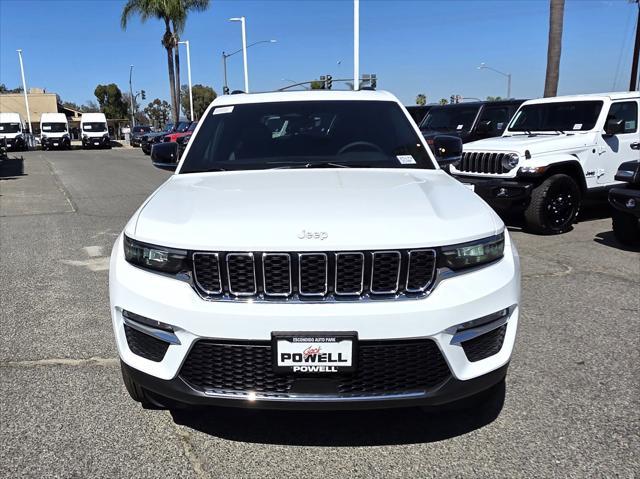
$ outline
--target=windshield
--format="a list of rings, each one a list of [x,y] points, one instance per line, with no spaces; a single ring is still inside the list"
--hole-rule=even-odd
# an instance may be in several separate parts
[[[434,169],[434,165],[409,120],[396,102],[374,101],[292,101],[284,102],[246,104],[216,108],[204,119],[198,133],[190,143],[190,148],[179,173],[224,170],[251,170],[283,168],[347,167],[406,168]]]
[[[192,132],[196,129],[197,125],[197,122],[193,122],[188,128],[187,130],[188,132]]]
[[[134,126],[133,128],[133,132],[136,133],[140,133],[144,132],[144,133],[152,131],[150,126]]]
[[[107,132],[106,123],[98,122],[91,122],[89,123],[83,123],[83,131],[94,132]]]
[[[509,127],[509,131],[518,132],[547,131],[561,132],[566,131],[587,131],[594,128],[603,105],[603,101],[579,101],[575,102],[556,102],[525,105],[517,112]]]
[[[20,124],[18,123],[1,123],[0,126],[0,132],[5,133],[18,133],[20,130]]]
[[[190,125],[190,122],[179,122],[177,126],[175,131],[181,133],[187,131]]]
[[[43,123],[41,129],[43,133],[51,132],[52,133],[59,133],[66,132],[67,130],[67,123],[57,122],[55,123]]]
[[[431,108],[420,126],[421,130],[456,131],[469,131],[471,128],[480,108],[479,105],[472,106],[466,105],[452,105],[448,106],[438,106]]]

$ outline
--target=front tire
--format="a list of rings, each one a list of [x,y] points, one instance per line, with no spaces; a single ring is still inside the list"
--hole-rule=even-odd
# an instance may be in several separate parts
[[[636,245],[640,244],[640,227],[639,220],[633,215],[622,212],[615,209],[612,213],[612,226],[615,237],[621,243],[628,245]]]
[[[546,179],[532,191],[530,203],[525,211],[525,218],[528,229],[534,233],[543,234],[559,234],[568,231],[578,215],[581,202],[581,193],[577,183],[572,177],[564,174],[555,174]]]

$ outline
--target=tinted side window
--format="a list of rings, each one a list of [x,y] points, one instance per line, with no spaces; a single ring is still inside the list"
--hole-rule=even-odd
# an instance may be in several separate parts
[[[636,101],[630,101],[628,102],[618,102],[611,105],[607,118],[607,122],[611,119],[620,120],[624,120],[624,129],[623,133],[632,133],[637,131],[638,109]]]
[[[479,121],[491,121],[491,132],[502,132],[506,127],[510,118],[510,112],[508,106],[488,106],[484,108]]]

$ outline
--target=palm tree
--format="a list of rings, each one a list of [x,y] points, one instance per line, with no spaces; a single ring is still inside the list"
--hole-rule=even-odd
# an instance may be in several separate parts
[[[550,0],[550,16],[547,64],[544,93],[544,97],[556,96],[558,87],[559,75],[559,69],[561,53],[562,35],[563,30],[564,0]]]
[[[425,94],[420,93],[420,94],[417,95],[416,100],[416,104],[422,106],[426,104],[427,99]]]
[[[184,31],[187,17],[190,11],[205,11],[209,6],[211,0],[174,0],[172,22],[174,41],[174,53],[175,75],[175,92],[177,105],[180,105],[181,86],[180,73],[180,61],[178,43],[180,40],[180,35]]]
[[[165,30],[161,42],[167,53],[167,58],[170,86],[170,92],[172,107],[172,115],[175,122],[178,118],[178,106],[176,101],[175,86],[175,77],[173,57],[174,39],[170,26],[172,18],[175,14],[175,0],[128,0],[124,7],[121,17],[121,25],[122,29],[126,29],[129,19],[135,14],[139,15],[142,22],[150,18],[155,18],[161,20],[165,23]]]

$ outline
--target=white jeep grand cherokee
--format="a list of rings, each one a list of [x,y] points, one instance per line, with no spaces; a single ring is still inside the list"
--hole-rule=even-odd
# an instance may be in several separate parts
[[[215,100],[203,117],[176,168],[177,144],[155,145],[152,157],[156,165],[176,171],[135,213],[113,247],[110,270],[111,313],[125,384],[132,397],[144,405],[165,406],[178,403],[291,408],[331,408],[441,405],[502,385],[513,348],[519,315],[520,279],[518,255],[501,220],[481,199],[439,168],[417,128],[398,100],[389,93],[369,91],[318,91],[223,96]]]

